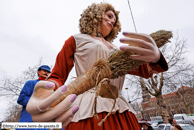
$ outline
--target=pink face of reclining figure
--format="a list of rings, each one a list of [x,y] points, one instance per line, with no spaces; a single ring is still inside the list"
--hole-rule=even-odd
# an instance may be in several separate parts
[[[102,33],[103,37],[105,37],[109,35],[112,30],[114,25],[116,21],[116,17],[113,11],[112,10],[108,10],[110,11],[105,12],[104,18],[102,22],[101,21],[100,26],[101,30],[100,28],[100,33]]]

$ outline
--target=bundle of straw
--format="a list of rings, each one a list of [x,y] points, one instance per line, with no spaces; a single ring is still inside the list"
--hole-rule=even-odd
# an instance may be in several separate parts
[[[83,93],[96,86],[98,86],[95,98],[95,112],[94,116],[98,118],[97,116],[96,107],[96,99],[99,94],[104,97],[110,98],[114,98],[114,103],[112,109],[107,115],[98,125],[101,125],[112,111],[116,102],[116,98],[118,97],[118,92],[115,86],[110,85],[110,83],[109,79],[113,79],[123,75],[128,74],[126,73],[135,69],[140,65],[144,64],[146,62],[142,61],[134,60],[129,59],[129,55],[135,54],[134,53],[126,51],[121,51],[119,50],[112,53],[111,54],[107,59],[101,59],[97,60],[89,70],[82,75],[77,77],[74,81],[69,84],[67,89],[64,94],[60,97],[60,99],[55,102],[52,106],[53,107],[55,106],[63,100],[70,94],[74,94],[78,95]],[[160,30],[156,32],[149,35],[155,40],[155,41],[158,47],[160,47],[167,43],[172,36],[172,32],[170,31]],[[104,88],[104,90],[107,90],[107,92],[103,93],[103,89],[102,89],[100,88]],[[106,96],[109,95],[111,96]]]

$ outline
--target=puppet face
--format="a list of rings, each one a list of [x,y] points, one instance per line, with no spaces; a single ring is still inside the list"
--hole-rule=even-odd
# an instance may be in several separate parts
[[[39,78],[40,77],[44,79],[46,79],[50,73],[51,72],[49,72],[45,70],[42,69],[38,71]]]
[[[109,34],[112,30],[116,21],[116,17],[112,10],[108,10],[110,11],[105,12],[104,18],[102,22],[100,24],[100,33],[104,34],[103,35],[103,37],[106,37],[108,34],[109,36]]]

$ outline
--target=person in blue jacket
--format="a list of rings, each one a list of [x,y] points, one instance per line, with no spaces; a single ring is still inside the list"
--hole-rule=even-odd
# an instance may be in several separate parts
[[[32,117],[31,119],[31,114],[30,114],[26,111],[26,107],[29,100],[33,93],[34,89],[35,86],[37,82],[41,80],[45,80],[49,75],[51,72],[51,70],[49,66],[47,65],[43,65],[38,68],[37,73],[39,78],[36,80],[30,80],[26,82],[23,88],[20,93],[19,98],[18,97],[17,103],[23,106],[20,117],[19,122],[33,122]]]

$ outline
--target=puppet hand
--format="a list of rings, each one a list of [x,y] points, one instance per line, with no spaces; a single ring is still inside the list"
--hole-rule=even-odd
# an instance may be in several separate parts
[[[135,45],[133,46],[122,46],[121,45],[120,50],[134,52],[139,54],[141,55],[132,55],[131,54],[130,59],[146,61],[146,62],[150,62],[155,63],[159,60],[160,56],[160,52],[155,42],[152,38],[151,36],[144,34],[135,33],[129,32],[123,32],[123,35],[127,37],[123,38],[122,39],[121,37],[120,42],[125,43],[131,45]]]
[[[58,122],[62,122],[62,126],[63,128],[67,125],[69,124],[72,119],[74,114],[76,113],[79,108],[78,106],[69,107],[75,99],[76,97],[75,93],[68,96],[60,103],[56,106],[54,107],[50,107],[55,101],[59,99],[62,94],[66,91],[67,87],[66,85],[61,86],[61,87],[54,92],[53,90],[55,86],[55,84],[51,82],[45,81],[39,81],[36,85],[34,89],[33,95],[31,97],[27,105],[27,109],[26,107],[27,112],[31,114],[33,121],[38,122],[54,122],[52,121]],[[68,110],[66,109],[69,108]]]

